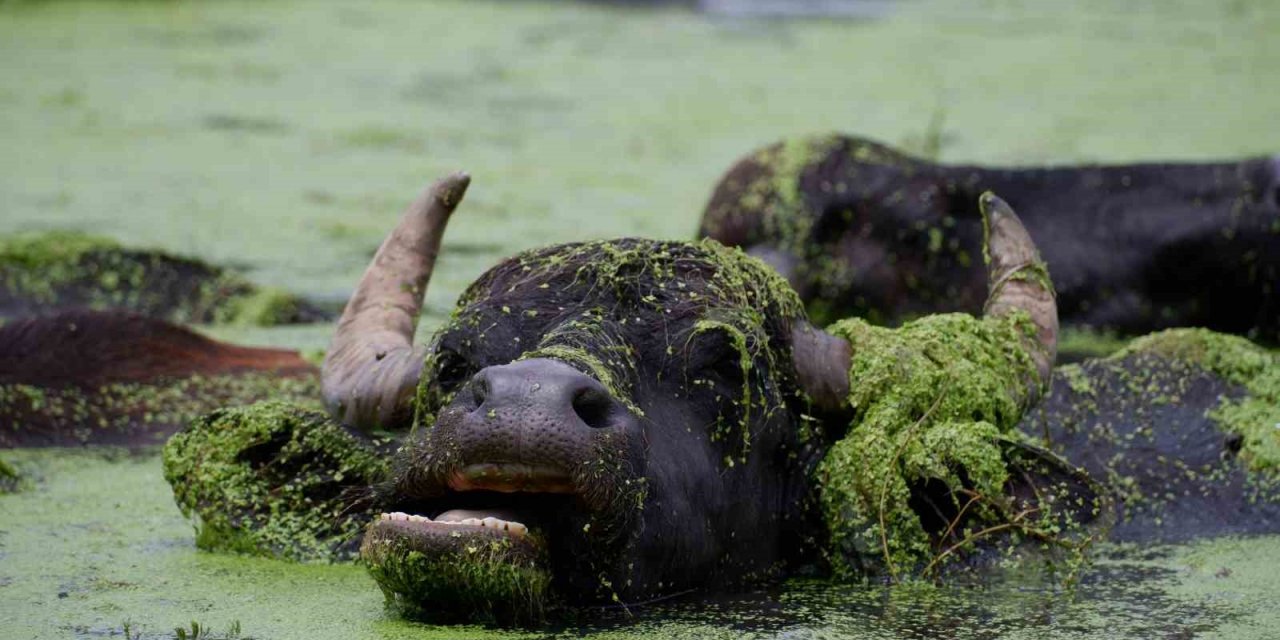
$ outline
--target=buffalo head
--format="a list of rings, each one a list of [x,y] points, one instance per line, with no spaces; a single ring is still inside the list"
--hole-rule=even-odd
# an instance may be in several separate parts
[[[713,241],[694,243],[629,239],[561,245],[522,253],[491,268],[462,295],[451,318],[424,347],[412,345],[414,328],[445,224],[469,184],[461,173],[434,184],[409,210],[378,251],[342,317],[323,369],[325,398],[335,416],[362,430],[413,428],[396,457],[391,478],[373,492],[382,515],[366,531],[362,554],[387,595],[412,610],[426,605],[436,617],[534,614],[549,595],[579,602],[636,602],[696,588],[751,580],[775,573],[813,548],[820,529],[813,520],[810,473],[831,439],[839,435],[849,383],[850,343],[810,326],[796,293],[765,264]],[[1042,380],[1028,380],[1028,394],[1036,393],[1052,362],[1057,323],[1052,293],[1042,281],[1016,275],[1037,257],[1028,236],[1011,210],[991,198],[992,314],[1027,313],[1034,326],[1024,345]]]

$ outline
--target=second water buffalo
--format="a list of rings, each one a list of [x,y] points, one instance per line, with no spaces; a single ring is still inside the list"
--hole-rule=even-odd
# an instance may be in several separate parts
[[[742,157],[719,182],[706,208],[699,233],[763,258],[789,279],[818,320],[857,315],[888,323],[954,308],[978,313],[986,296],[981,217],[975,205],[979,193],[990,190],[1001,194],[1019,213],[1051,269],[1063,324],[1134,334],[1177,326],[1200,326],[1275,343],[1280,337],[1280,155],[1227,162],[1068,166],[1045,168],[999,168],[931,163],[863,138],[828,135],[777,143]]]

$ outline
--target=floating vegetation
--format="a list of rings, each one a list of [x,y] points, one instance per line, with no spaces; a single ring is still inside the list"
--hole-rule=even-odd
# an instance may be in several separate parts
[[[70,446],[90,444],[106,444],[136,446],[162,444],[168,436],[200,415],[220,407],[248,403],[268,398],[318,406],[319,383],[315,377],[282,376],[276,373],[238,373],[213,375],[197,375],[176,379],[164,379],[147,382],[114,382],[86,388],[76,386],[46,387],[27,384],[0,384],[0,446]]]
[[[817,469],[819,499],[830,537],[828,556],[837,576],[847,578],[883,573],[896,578],[932,574],[976,551],[995,545],[1012,554],[1020,542],[1029,541],[1048,550],[1066,551],[1067,567],[1078,565],[1094,534],[1087,525],[1101,513],[1100,490],[1066,463],[1046,454],[1037,457],[1043,467],[1027,478],[1015,429],[1029,401],[1025,381],[1037,377],[1034,363],[1021,345],[1030,328],[1024,316],[980,319],[962,314],[928,316],[897,329],[879,328],[857,318],[837,323],[828,330],[851,341],[853,355],[849,401],[853,412],[849,433],[832,447]],[[1016,480],[1033,483],[1031,495],[1019,490]],[[1094,504],[1066,504],[1079,498]]]
[[[13,465],[0,458],[0,494],[13,493],[19,490],[24,478]]]
[[[386,461],[369,446],[352,436],[324,414],[279,402],[264,402],[246,407],[213,411],[192,423],[186,430],[174,436],[164,448],[164,473],[184,514],[195,519],[197,547],[290,559],[330,561],[353,557],[359,544],[359,533],[370,515],[357,505],[348,489],[359,490],[381,480],[386,472]]]

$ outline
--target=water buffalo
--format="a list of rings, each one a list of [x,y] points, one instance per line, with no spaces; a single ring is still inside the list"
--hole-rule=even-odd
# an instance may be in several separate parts
[[[864,424],[900,441],[912,460],[932,460],[912,443],[911,422],[940,426],[920,437],[943,450],[960,440],[985,448],[997,477],[992,493],[1007,492],[1047,510],[1036,482],[1072,471],[1048,454],[1037,453],[1004,436],[1039,395],[1052,365],[1057,326],[1052,290],[1033,246],[1013,211],[989,195],[991,287],[984,320],[959,315],[940,317],[938,333],[906,333],[936,356],[968,369],[943,369],[904,346],[894,367],[926,381],[957,371],[972,373],[976,399],[926,388],[913,399],[889,381],[894,373],[868,374],[865,389],[885,388],[850,408],[850,367],[876,367],[874,339],[830,334],[810,324],[795,293],[763,263],[714,242],[660,242],[634,239],[561,245],[515,255],[484,274],[463,294],[451,319],[426,345],[412,345],[416,320],[446,223],[470,181],[456,174],[425,192],[379,249],[339,322],[322,371],[325,400],[336,419],[363,431],[414,429],[392,461],[391,476],[365,499],[380,513],[364,535],[362,556],[388,597],[412,611],[444,616],[532,612],[552,592],[573,602],[637,602],[694,588],[729,585],[772,576],[831,540],[847,542],[854,572],[880,557],[880,549],[861,555],[857,540],[823,524],[856,516],[857,489],[815,497],[815,471],[838,478],[854,449],[828,457],[858,411]],[[924,483],[878,495],[929,513],[939,540],[968,530],[957,498]],[[954,451],[929,463],[939,485],[979,486],[984,467]],[[977,505],[969,513],[996,515]]]
[[[765,259],[787,277],[818,319],[855,315],[891,324],[924,314],[955,309],[977,312],[986,296],[986,276],[981,264],[982,221],[974,203],[983,191],[996,191],[1017,210],[1052,270],[1062,323],[1135,335],[1167,327],[1201,326],[1275,343],[1280,336],[1280,157],[1259,157],[1237,162],[1095,166],[1014,169],[930,163],[860,137],[829,135],[778,143],[751,153],[734,164],[714,188],[698,233]]]
[[[270,325],[324,321],[334,318],[329,311],[284,290],[256,285],[235,270],[163,251],[123,247],[111,239],[73,231],[53,231],[0,236],[0,321],[84,309],[127,311],[174,322]]]
[[[269,398],[314,404],[318,389],[318,371],[294,351],[228,345],[159,319],[117,310],[71,309],[48,315],[22,317],[0,326],[0,448],[27,446],[123,445],[133,447],[158,444],[202,414],[223,406],[248,403]]]
[[[1113,360],[1058,370],[1051,399],[1030,413],[1049,381],[1058,329],[1049,275],[1016,215],[995,196],[980,198],[989,234],[989,294],[983,316],[935,314],[890,330],[851,318],[817,330],[794,291],[764,263],[716,242],[662,242],[634,239],[561,245],[522,253],[499,263],[464,292],[452,317],[425,345],[413,346],[414,328],[446,223],[470,182],[455,175],[425,191],[382,245],[344,312],[322,370],[321,394],[330,414],[280,402],[219,409],[195,420],[166,444],[162,463],[180,509],[196,518],[198,547],[300,559],[340,559],[358,552],[392,605],[409,614],[440,619],[533,619],[551,602],[631,604],[690,590],[753,583],[808,566],[841,577],[933,575],[1023,550],[1074,560],[1116,515],[1120,539],[1140,541],[1280,528],[1280,491],[1265,472],[1280,467],[1280,358],[1241,339],[1205,333],[1155,335]],[[155,320],[98,311],[7,324],[0,332],[0,412],[9,407],[83,426],[77,405],[50,407],[47,390],[104,391],[125,380],[150,384],[121,403],[109,393],[100,408],[131,424],[145,424],[174,399],[157,380],[181,381],[176,394],[209,390],[223,374],[309,380],[313,370],[294,354],[221,345]],[[257,384],[227,405],[269,395],[308,394]],[[1118,491],[1117,512],[1095,477]]]

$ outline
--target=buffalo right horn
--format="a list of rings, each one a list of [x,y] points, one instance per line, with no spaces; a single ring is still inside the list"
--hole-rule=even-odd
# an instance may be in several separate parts
[[[1059,325],[1055,293],[1046,268],[1031,237],[1014,211],[1006,202],[991,192],[985,192],[978,201],[983,217],[986,254],[988,260],[989,292],[983,313],[989,317],[1004,317],[1020,311],[1027,315],[1035,330],[1035,336],[1024,341],[1024,346],[1036,367],[1038,379],[1028,381],[1029,399],[1037,398],[1048,384],[1056,356]]]
[[[433,270],[447,222],[466,192],[471,177],[464,173],[456,173],[436,181],[409,205],[397,227],[385,238],[344,309],[322,367],[322,394],[330,414],[344,423],[362,430],[402,428],[412,417],[412,399],[424,364],[425,350],[412,345],[423,299]]]
[[[1026,395],[1021,401],[1026,405],[1039,397],[1043,388],[1047,387],[1056,355],[1058,320],[1055,294],[1046,269],[1030,236],[1012,208],[1000,198],[989,192],[983,194],[979,201],[985,232],[984,249],[988,258],[989,292],[984,311],[986,317],[1001,318],[1017,312],[1025,313],[1034,328],[1034,336],[1023,341],[1023,347],[1036,367],[1035,379],[1026,381]],[[853,356],[852,347],[847,341],[801,321],[792,330],[793,361],[799,384],[817,407],[827,411],[839,411],[850,390],[849,372]]]

